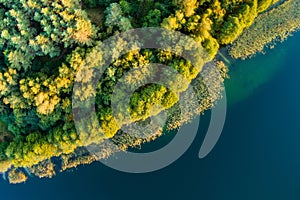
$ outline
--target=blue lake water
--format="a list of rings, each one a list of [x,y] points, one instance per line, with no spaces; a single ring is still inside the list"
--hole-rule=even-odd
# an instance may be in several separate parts
[[[236,61],[231,67],[232,80],[226,82],[229,104],[225,127],[218,143],[211,153],[206,158],[199,160],[198,153],[206,129],[205,122],[207,118],[203,120],[204,125],[200,128],[198,136],[188,151],[178,160],[167,168],[155,172],[144,174],[131,174],[119,172],[109,168],[99,163],[94,163],[88,166],[80,166],[77,170],[59,174],[52,179],[44,179],[30,178],[25,184],[11,185],[4,181],[0,180],[1,199],[59,200],[74,199],[102,199],[106,200],[133,199],[166,199],[228,200],[300,200],[300,70],[300,32],[282,44],[278,45],[264,56],[258,56],[251,60],[243,61]]]

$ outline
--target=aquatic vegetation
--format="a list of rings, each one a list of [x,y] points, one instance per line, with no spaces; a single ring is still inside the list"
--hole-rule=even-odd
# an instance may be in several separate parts
[[[10,170],[8,174],[8,178],[10,183],[15,184],[21,183],[26,181],[27,179],[27,177],[23,171],[16,169],[12,169],[14,170]]]
[[[299,30],[300,26],[300,2],[297,0],[286,0],[281,4],[267,12],[264,13],[258,16],[253,25],[244,31],[242,35],[233,43],[229,50],[230,55],[235,59],[239,58],[244,59],[252,56],[259,52],[263,52],[266,46],[267,47],[273,48],[277,41],[278,42],[283,41],[295,31]],[[255,32],[257,34],[252,34]]]
[[[73,0],[28,0],[0,0],[0,31],[0,105],[1,111],[0,120],[6,128],[6,133],[2,133],[2,140],[0,144],[0,172],[8,171],[9,182],[15,183],[26,181],[26,176],[21,169],[28,168],[29,172],[39,177],[51,177],[56,174],[55,163],[60,161],[62,171],[80,164],[87,164],[99,159],[106,158],[116,152],[154,140],[168,130],[176,129],[196,116],[213,107],[221,96],[223,83],[228,71],[224,63],[214,60],[220,47],[234,42],[244,30],[252,24],[259,13],[264,11],[275,1],[267,0],[240,0],[236,1],[218,0],[211,1],[205,0],[176,0],[168,2],[150,0],[146,1],[124,0],[117,1]],[[104,72],[104,75],[97,85],[97,91],[85,84],[94,77],[93,70],[87,69],[83,75],[75,81],[82,84],[82,89],[74,94],[75,98],[84,100],[95,96],[97,117],[93,122],[99,121],[104,134],[100,134],[90,126],[90,135],[76,131],[72,109],[72,94],[76,76],[79,72],[80,67],[86,63],[95,63],[108,52],[99,51],[98,44],[112,36],[130,29],[150,26],[159,27],[184,33],[192,38],[205,49],[208,55],[197,60],[197,66],[193,66],[190,61],[184,60],[181,56],[165,50],[149,49],[130,51],[114,60]],[[153,74],[150,68],[140,68],[150,63],[160,63],[169,66],[183,76],[187,81],[175,80],[172,90],[160,84],[146,84],[135,91],[130,99],[130,103],[122,110],[128,110],[133,121],[128,121],[119,113],[124,121],[122,125],[128,125],[132,122],[147,123],[150,117],[166,109],[168,118],[166,126],[160,129],[148,130],[144,138],[122,132],[111,109],[112,102],[111,95],[120,78],[128,88],[138,85]],[[181,118],[178,103],[179,97],[187,88],[188,84],[192,85],[199,102],[194,110],[186,110],[186,116]],[[125,40],[119,40],[111,51],[115,56],[128,46]],[[84,147],[102,143],[102,148],[91,156]],[[209,92],[204,83],[208,78],[213,85]],[[142,72],[127,75],[133,69],[141,69]],[[219,73],[214,73],[210,68],[217,66]],[[122,101],[124,97],[120,93],[117,100]],[[153,105],[162,105],[153,111]],[[111,146],[110,141],[117,145]]]
[[[40,178],[49,178],[53,177],[56,173],[55,168],[55,164],[49,159],[41,162],[36,165],[31,166],[28,170],[30,173]]]

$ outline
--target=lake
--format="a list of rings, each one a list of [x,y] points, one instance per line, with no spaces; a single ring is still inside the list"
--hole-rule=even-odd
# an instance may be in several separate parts
[[[81,166],[76,170],[59,174],[52,179],[44,179],[30,178],[25,184],[11,185],[0,179],[1,199],[59,200],[72,199],[101,199],[105,200],[134,199],[152,200],[157,199],[170,199],[179,200],[183,199],[212,200],[300,200],[300,70],[300,33],[298,32],[282,44],[278,45],[265,55],[259,55],[251,60],[241,61],[235,61],[230,68],[231,79],[226,82],[227,94],[229,103],[225,127],[219,141],[211,153],[206,158],[199,160],[198,154],[206,129],[207,120],[205,116],[196,139],[187,152],[178,160],[166,168],[155,172],[144,174],[130,174],[116,171],[107,167],[100,163],[94,163],[88,166]],[[154,143],[150,145],[160,145]]]

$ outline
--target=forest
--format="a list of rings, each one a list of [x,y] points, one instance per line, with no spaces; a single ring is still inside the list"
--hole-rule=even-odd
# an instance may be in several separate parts
[[[215,59],[219,49],[233,44],[242,33],[253,24],[257,17],[266,13],[278,0],[175,0],[169,1],[155,0],[10,0],[0,0],[0,71],[0,172],[8,174],[8,179],[12,184],[26,181],[26,170],[39,177],[51,177],[55,174],[54,163],[60,161],[63,170],[82,164],[86,164],[111,155],[116,152],[154,140],[165,132],[175,129],[188,122],[194,117],[213,107],[218,99],[222,98],[222,83],[227,77],[227,68],[223,62]],[[159,27],[170,30],[179,31],[191,37],[207,51],[209,57],[204,61],[210,65],[194,66],[188,61],[169,51],[153,49],[143,49],[129,52],[113,61],[105,71],[103,76],[97,85],[97,91],[85,87],[77,94],[77,98],[95,97],[97,120],[105,134],[87,134],[76,130],[72,108],[72,95],[77,73],[88,57],[98,56],[96,48],[99,43],[119,33],[141,27]],[[200,104],[184,118],[179,117],[180,110],[178,102],[180,93],[184,91],[186,87],[171,89],[159,84],[148,84],[135,91],[130,99],[130,105],[125,109],[129,111],[132,122],[146,123],[151,116],[166,109],[168,117],[167,124],[161,129],[149,130],[149,137],[141,138],[122,132],[111,110],[113,90],[119,81],[128,71],[150,63],[159,63],[169,66],[183,76],[193,86]],[[141,74],[135,74],[126,77],[125,85],[134,86],[151,73],[146,70]],[[82,147],[103,142],[103,149],[99,149],[98,158],[89,155]],[[213,81],[213,95],[208,92],[200,71]],[[79,81],[83,84],[93,77],[93,73],[87,74]],[[154,105],[161,105],[161,109],[155,113],[149,112]],[[220,70],[218,74],[210,72],[211,65],[215,66]],[[106,145],[106,141],[113,141],[119,149]],[[126,47],[125,41],[120,41],[119,48]],[[90,132],[95,133],[92,126]],[[99,55],[106,53],[101,51]]]

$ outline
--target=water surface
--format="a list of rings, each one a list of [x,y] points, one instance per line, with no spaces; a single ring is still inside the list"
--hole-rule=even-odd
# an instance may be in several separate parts
[[[82,166],[71,172],[62,173],[51,179],[44,179],[30,178],[25,184],[15,185],[9,185],[1,179],[0,184],[1,199],[59,200],[74,199],[102,199],[106,200],[135,199],[169,199],[180,200],[184,199],[211,200],[300,200],[300,194],[300,77],[300,64],[299,60],[300,44],[300,32],[266,54],[247,61],[236,61],[231,68],[232,79],[226,83],[229,106],[224,130],[220,139],[214,150],[203,160],[198,159],[198,152],[205,133],[207,118],[202,120],[203,124],[196,139],[190,149],[177,161],[170,166],[157,172],[142,174],[129,174],[116,171],[98,163],[87,166]]]

